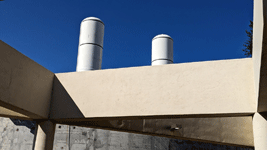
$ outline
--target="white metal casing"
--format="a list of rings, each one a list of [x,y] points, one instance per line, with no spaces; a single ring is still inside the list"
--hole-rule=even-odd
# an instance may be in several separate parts
[[[151,64],[152,66],[157,65],[172,64],[173,62],[173,39],[169,36],[165,34],[161,34],[156,36],[152,39],[152,60]]]
[[[78,72],[82,71],[95,70],[101,69],[102,57],[103,46],[104,28],[104,24],[100,19],[93,17],[89,17],[84,19],[81,23],[80,31],[79,46],[78,51],[77,66],[76,71]]]

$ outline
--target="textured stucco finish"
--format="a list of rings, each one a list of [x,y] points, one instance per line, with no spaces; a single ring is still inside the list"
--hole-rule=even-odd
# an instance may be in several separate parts
[[[54,73],[51,72],[27,57],[5,43],[0,40],[0,100],[1,106],[3,106],[31,117],[32,119],[47,118],[49,111]]]
[[[54,90],[58,90],[57,95],[53,95],[53,102],[51,106],[51,118],[55,119],[64,118],[81,118],[104,117],[118,117],[170,115],[186,115],[225,114],[236,113],[253,114],[256,110],[252,58],[240,59],[202,62],[191,63],[141,67],[91,71],[67,73],[62,73],[56,74],[59,86],[54,84]],[[64,101],[64,105],[59,105],[58,101]]]

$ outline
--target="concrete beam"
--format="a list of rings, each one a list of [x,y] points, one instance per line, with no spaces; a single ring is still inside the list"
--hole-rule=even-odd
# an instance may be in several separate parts
[[[93,71],[62,73],[56,74],[56,78],[54,82],[50,118],[55,119],[74,118],[72,119],[93,118],[126,117],[127,118],[137,117],[139,118],[152,116],[154,118],[157,116],[176,116],[178,117],[190,115],[196,117],[207,116],[205,117],[217,116],[250,115],[256,113],[256,107],[253,72],[253,63],[251,58],[240,59],[213,61],[156,66],[152,66],[128,68]]]
[[[158,119],[124,120],[112,120],[74,121],[60,121],[57,123],[64,124],[68,124],[78,126],[97,128],[104,129],[119,131],[136,133],[150,135],[160,136],[179,139],[204,142],[217,144],[221,144],[234,146],[249,147],[254,147],[253,139],[252,120],[252,116],[247,116],[243,117],[229,117],[207,118],[184,118],[162,119]],[[177,127],[177,129],[174,128]]]
[[[30,120],[32,120],[30,117],[17,112],[11,110],[4,107],[0,106],[0,115],[1,117],[5,117],[17,119]]]
[[[2,41],[0,41],[0,106],[4,107],[13,111],[29,117],[33,119],[39,119],[48,118],[51,96],[54,73],[51,72],[19,52]],[[2,111],[0,116],[6,115],[8,113]]]

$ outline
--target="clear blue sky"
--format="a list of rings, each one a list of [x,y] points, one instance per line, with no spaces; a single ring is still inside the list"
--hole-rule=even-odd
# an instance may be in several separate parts
[[[80,22],[85,18],[92,16],[100,18],[105,24],[105,30],[102,69],[127,67],[142,66],[146,66],[151,64],[151,41],[153,37],[159,34],[168,34],[174,39],[174,63],[227,59],[241,58],[245,57],[242,51],[243,45],[247,38],[245,30],[248,29],[249,21],[253,19],[253,0],[149,0],[64,0],[59,1],[49,0],[6,0],[0,2],[0,39],[48,69],[55,73],[64,72],[72,72],[76,70]]]

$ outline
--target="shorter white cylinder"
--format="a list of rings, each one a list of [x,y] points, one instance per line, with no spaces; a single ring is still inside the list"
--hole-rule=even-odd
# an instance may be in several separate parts
[[[76,71],[81,71],[96,70],[101,69],[102,59],[103,44],[104,28],[104,24],[100,19],[93,17],[90,17],[86,18],[81,22],[80,33],[79,43],[78,54]]]
[[[165,34],[161,34],[156,36],[152,39],[152,60],[151,64],[152,66],[157,65],[172,64],[173,62],[173,39],[169,36]]]

